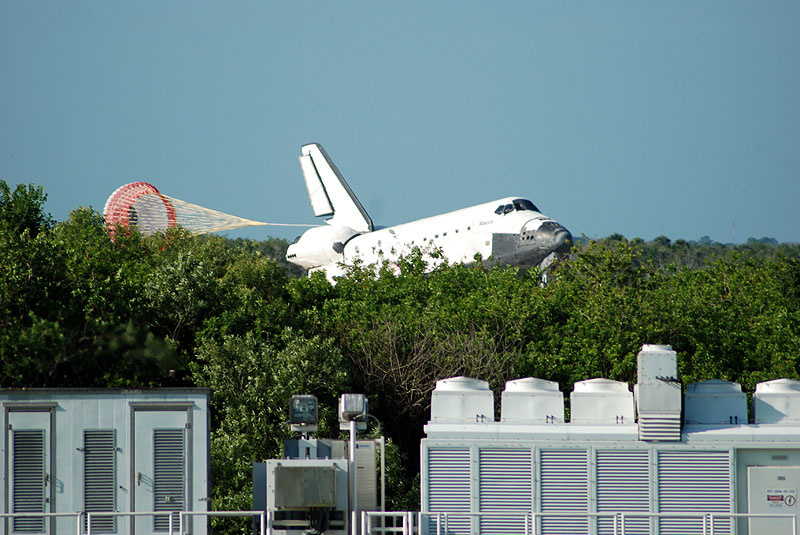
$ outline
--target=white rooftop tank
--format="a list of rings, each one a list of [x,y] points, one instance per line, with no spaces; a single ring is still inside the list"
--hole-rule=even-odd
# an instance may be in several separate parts
[[[460,376],[453,378],[438,380],[431,399],[431,422],[448,423],[465,422],[463,423],[494,422],[494,398],[487,381]]]
[[[748,424],[746,397],[742,391],[740,384],[722,380],[709,380],[705,382],[687,384],[684,402],[684,424],[712,424],[719,425]]]
[[[789,379],[778,379],[757,384],[753,398],[754,423],[759,424],[768,423],[797,424],[800,420],[800,381]]]
[[[501,398],[501,423],[560,423],[564,421],[564,399],[557,382],[536,378],[529,377],[506,382]]]
[[[596,378],[575,383],[570,397],[571,411],[570,423],[591,424],[612,424],[621,423],[630,424],[634,423],[634,400],[627,383],[601,378]]]

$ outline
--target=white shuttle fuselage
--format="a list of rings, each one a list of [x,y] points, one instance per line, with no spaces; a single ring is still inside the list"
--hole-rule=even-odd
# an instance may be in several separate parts
[[[546,266],[556,256],[568,253],[573,237],[566,228],[540,212],[532,202],[524,198],[510,197],[382,229],[375,229],[370,218],[322,147],[316,143],[302,146],[300,160],[312,206],[316,216],[333,216],[322,226],[309,229],[288,248],[287,259],[313,272],[322,269],[330,279],[343,274],[345,267],[359,261],[365,264],[380,264],[385,261],[392,262],[418,248],[425,254],[430,268],[434,268],[444,257],[451,263],[471,263],[479,254],[484,262],[521,267]],[[437,250],[441,255],[430,255]]]

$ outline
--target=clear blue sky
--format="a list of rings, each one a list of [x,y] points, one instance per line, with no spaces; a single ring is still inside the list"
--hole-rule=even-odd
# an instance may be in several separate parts
[[[49,196],[47,208],[59,221],[78,205],[101,209],[110,192],[130,180],[148,180],[168,195],[247,218],[281,222],[314,222],[297,159],[300,145],[314,140],[324,145],[376,223],[390,225],[510,195],[527,197],[577,235],[602,237],[616,232],[649,240],[659,235],[694,240],[706,235],[722,243],[764,237],[800,242],[800,3],[795,1],[553,2],[367,2],[69,1],[3,0],[0,13],[0,180],[41,184]],[[294,238],[296,230],[254,228],[231,236]]]

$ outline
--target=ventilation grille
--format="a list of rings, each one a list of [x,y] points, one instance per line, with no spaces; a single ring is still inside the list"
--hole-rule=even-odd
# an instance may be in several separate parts
[[[13,430],[13,459],[12,512],[17,513],[40,513],[45,512],[45,432],[42,428],[34,430]],[[45,517],[18,517],[13,519],[13,531],[20,533],[43,533],[45,529]]]
[[[183,511],[185,502],[185,462],[184,429],[155,429],[154,434],[154,511]],[[154,531],[169,531],[169,516],[156,515],[154,521]],[[177,526],[177,518],[173,518],[173,524]]]
[[[560,451],[540,451],[541,489],[541,512],[578,513],[585,514],[588,510],[588,471],[587,452],[583,450],[564,450]],[[588,533],[588,522],[586,518],[544,516],[541,521],[542,532],[551,535],[561,534],[568,535],[579,535]]]
[[[681,437],[681,423],[679,414],[668,416],[649,416],[640,414],[639,419],[639,439],[645,441],[680,441]]]
[[[649,456],[646,450],[635,451],[599,450],[596,454],[596,495],[598,512],[641,512],[648,513],[650,505],[649,476]],[[646,535],[650,533],[650,521],[646,518],[628,518],[625,522],[625,535]],[[598,518],[598,535],[610,535],[614,533],[613,518]]]
[[[672,513],[731,513],[731,460],[729,451],[712,451],[680,452],[662,451],[658,453],[658,474],[659,512]],[[702,519],[697,518],[691,519],[676,519],[660,519],[660,532],[664,535],[686,535],[703,533]],[[729,519],[715,520],[714,534],[731,534],[731,523]]]
[[[470,513],[470,450],[466,449],[459,450],[429,450],[428,457],[428,512],[448,512],[447,520],[442,520],[442,527],[437,526],[437,519],[433,516],[429,524],[429,534],[446,533],[454,535],[466,535],[470,533],[471,525],[470,516],[461,516],[451,514],[461,512]]]
[[[116,478],[116,468],[115,463],[116,453],[115,430],[84,430],[84,511],[89,512],[115,512]],[[92,533],[116,533],[116,519],[112,517],[92,518]]]
[[[532,499],[532,454],[530,450],[492,449],[482,449],[479,453],[479,485],[480,495],[479,504],[481,512],[511,512],[528,513],[533,510]],[[520,515],[503,517],[480,516],[480,533],[487,535],[506,535],[510,533],[523,533],[525,525],[524,516]]]

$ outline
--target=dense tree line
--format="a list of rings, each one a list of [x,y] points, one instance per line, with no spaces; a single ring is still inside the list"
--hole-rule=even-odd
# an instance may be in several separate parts
[[[323,411],[321,437],[338,434],[335,413],[337,395],[350,391],[366,393],[390,443],[390,508],[416,508],[419,441],[428,414],[431,391],[437,379],[464,374],[488,380],[498,394],[506,380],[532,376],[558,381],[567,393],[575,381],[598,377],[634,382],[636,354],[643,343],[671,344],[678,352],[681,378],[685,383],[713,378],[737,381],[751,392],[757,382],[782,377],[797,378],[800,353],[800,246],[755,239],[739,246],[658,238],[652,242],[615,236],[577,244],[572,258],[553,267],[544,286],[538,270],[444,264],[429,274],[419,254],[403,259],[398,273],[360,265],[333,287],[322,276],[302,277],[284,263],[285,241],[252,242],[211,236],[194,237],[180,229],[149,237],[123,231],[114,244],[107,236],[101,216],[91,209],[75,209],[66,221],[56,222],[44,212],[45,193],[35,186],[10,187],[0,180],[0,387],[26,387],[199,385],[212,388],[212,509],[250,509],[250,463],[279,455],[286,427],[288,398],[298,392],[318,395]]]

